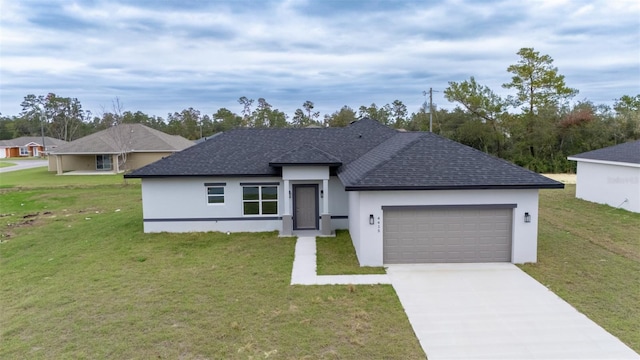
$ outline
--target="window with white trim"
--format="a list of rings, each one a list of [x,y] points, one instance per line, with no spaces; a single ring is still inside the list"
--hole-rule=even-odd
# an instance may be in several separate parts
[[[208,186],[206,187],[207,195],[207,204],[212,205],[220,204],[224,204],[224,186]]]
[[[243,187],[243,215],[278,215],[278,187],[270,185],[248,185]]]
[[[29,151],[28,147],[20,147],[19,150],[19,155],[22,156],[29,156]]]

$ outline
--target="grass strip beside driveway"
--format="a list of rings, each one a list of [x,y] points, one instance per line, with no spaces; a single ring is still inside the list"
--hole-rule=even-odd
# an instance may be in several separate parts
[[[347,230],[337,230],[335,237],[316,237],[317,265],[317,275],[341,275],[364,274],[386,274],[384,267],[360,267],[350,235]]]
[[[566,190],[541,190],[540,198],[538,263],[521,266],[521,268],[551,290],[636,351],[640,353],[640,214],[635,213],[585,201],[575,198],[575,185],[566,185]]]

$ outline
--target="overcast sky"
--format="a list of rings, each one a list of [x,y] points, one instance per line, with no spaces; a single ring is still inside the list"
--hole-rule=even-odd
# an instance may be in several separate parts
[[[443,108],[454,108],[441,94],[450,81],[464,81],[471,76],[503,96],[510,92],[500,87],[511,79],[505,68],[518,61],[517,51],[524,46],[551,56],[569,86],[581,90],[575,99],[610,104],[619,96],[640,94],[640,0],[570,1],[554,0],[534,1],[473,1],[469,0],[417,1],[302,0],[278,1],[119,0],[35,1],[0,0],[0,112],[4,115],[19,115],[21,100],[28,94],[44,95],[51,92],[64,97],[78,97],[84,108],[98,114],[110,108],[116,96],[127,110],[162,116],[191,107],[210,115],[223,106],[239,114],[238,97],[262,98],[290,116],[306,100],[311,100],[322,114],[333,112],[346,105],[356,108],[375,102],[379,107],[399,98],[414,113],[426,99],[422,91],[434,88],[434,103]]]

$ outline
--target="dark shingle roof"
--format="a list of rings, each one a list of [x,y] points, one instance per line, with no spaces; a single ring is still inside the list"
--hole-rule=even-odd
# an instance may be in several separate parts
[[[431,133],[417,132],[398,132],[373,120],[363,119],[345,128],[293,129],[236,129],[137,170],[126,176],[136,178],[186,176],[280,176],[279,166],[286,165],[321,164],[337,167],[337,175],[347,190],[463,189],[516,188],[563,188],[562,184],[508,162]]]
[[[173,152],[182,150],[193,145],[194,143],[180,136],[167,134],[140,124],[123,124],[89,135],[60,146],[51,153],[56,154],[112,154],[124,152]]]
[[[338,175],[347,190],[399,190],[472,189],[511,188],[563,188],[562,184],[536,173],[469,147],[431,133],[399,133],[397,136],[387,141],[358,160],[344,168],[345,170]],[[366,166],[359,166],[358,170],[353,170],[357,162],[365,162]]]
[[[615,162],[620,162],[636,164],[640,164],[640,140],[638,140],[604,148],[574,155],[569,157],[569,160],[575,160],[577,161],[582,159],[589,160],[595,160]]]
[[[274,158],[270,162],[270,166],[283,166],[288,165],[292,166],[301,165],[315,165],[338,166],[342,165],[342,162],[337,158],[313,146],[306,144],[303,145]]]
[[[280,169],[270,166],[271,162],[297,148],[311,146],[337,159],[344,164],[353,161],[397,132],[373,120],[361,120],[345,128],[234,129],[164,159],[141,168],[126,176],[131,177],[197,176],[272,176],[280,174]]]

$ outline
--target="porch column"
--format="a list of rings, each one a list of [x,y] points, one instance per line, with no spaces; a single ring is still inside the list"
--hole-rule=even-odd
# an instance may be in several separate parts
[[[329,200],[329,194],[328,179],[323,179],[323,214],[329,214],[329,203],[328,198]]]
[[[329,210],[329,179],[323,179],[323,184],[322,188],[323,194],[323,210],[321,216],[321,235],[331,235],[331,216]]]
[[[112,162],[114,171],[116,174],[119,173],[119,163],[118,158],[119,158],[118,154],[113,154],[112,157]]]
[[[291,236],[293,233],[293,224],[291,212],[291,189],[289,180],[284,180],[284,187],[283,191],[284,203],[284,208],[282,218],[282,227],[281,236]]]
[[[53,155],[55,156],[56,164],[57,175],[61,175],[63,174],[62,161],[62,157],[59,155]]]

